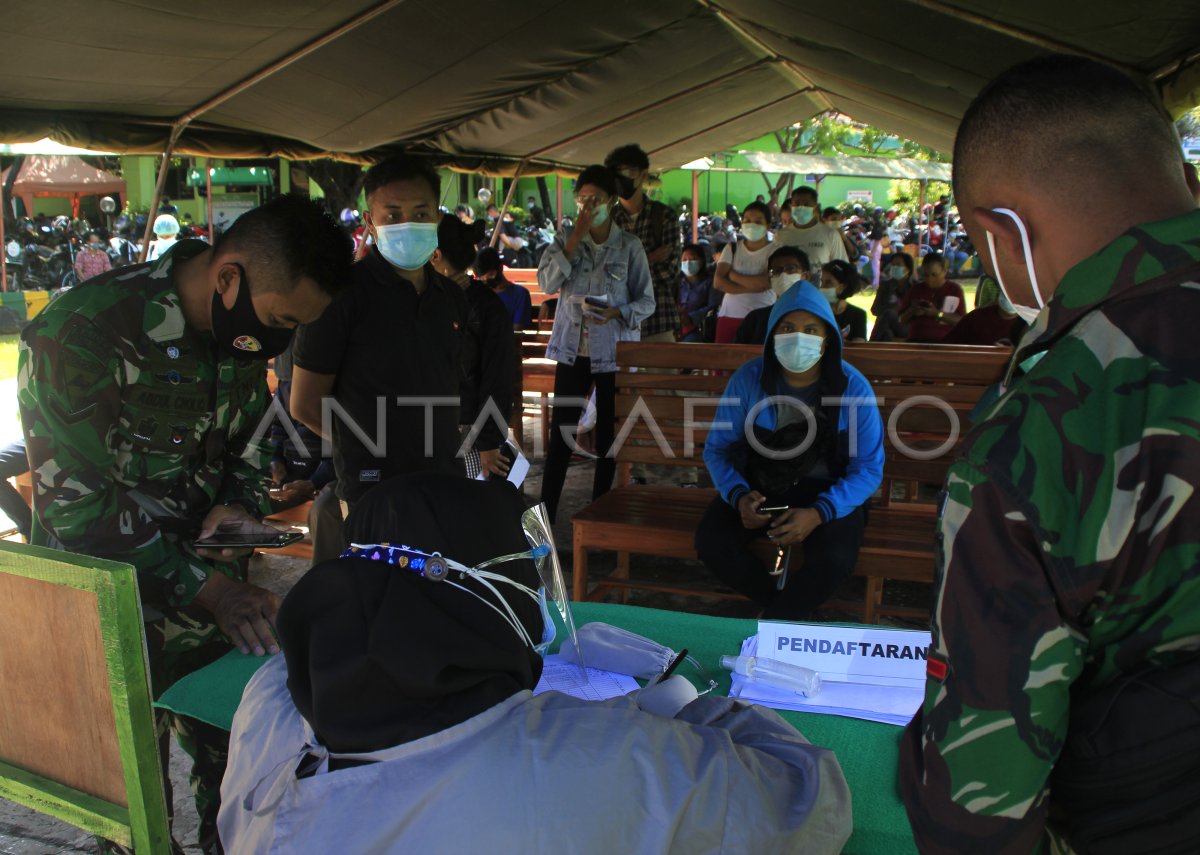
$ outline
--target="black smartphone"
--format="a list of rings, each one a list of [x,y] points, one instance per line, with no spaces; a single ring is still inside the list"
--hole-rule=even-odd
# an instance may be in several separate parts
[[[505,460],[510,468],[518,456],[518,452],[514,445],[507,440],[500,448],[501,457]],[[507,480],[507,475],[492,474],[489,476],[490,480],[498,480],[503,481]]]
[[[603,308],[607,308],[609,304],[607,295],[587,295],[584,300],[585,304]]]
[[[221,549],[227,548],[238,549],[250,548],[265,549],[280,548],[303,539],[304,533],[297,531],[287,531],[272,535],[258,533],[242,534],[229,533],[225,534],[219,534],[211,538],[193,541],[192,546],[196,548]]]

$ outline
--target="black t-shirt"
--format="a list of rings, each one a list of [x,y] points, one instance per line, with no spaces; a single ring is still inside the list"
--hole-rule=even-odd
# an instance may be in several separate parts
[[[848,341],[856,339],[866,340],[867,317],[865,311],[847,302],[842,312],[834,316],[844,341]]]
[[[480,451],[494,450],[502,445],[507,435],[507,426],[514,398],[517,368],[512,320],[508,310],[488,285],[473,279],[465,293],[469,308],[467,332],[464,342],[460,419],[463,425],[474,425],[489,399],[493,400],[504,424],[498,424],[495,414],[489,411],[473,446]]]
[[[360,438],[337,412],[332,419],[332,437],[340,497],[351,502],[376,483],[404,473],[427,470],[462,474],[462,463],[457,457],[462,348],[468,313],[466,299],[457,285],[427,265],[425,272],[427,287],[420,295],[374,248],[354,266],[354,283],[330,305],[318,321],[298,328],[294,364],[311,372],[336,376],[332,396],[367,439]],[[432,433],[426,437],[426,406],[432,411]],[[396,398],[419,399],[401,404]],[[377,430],[381,418],[385,429]]]

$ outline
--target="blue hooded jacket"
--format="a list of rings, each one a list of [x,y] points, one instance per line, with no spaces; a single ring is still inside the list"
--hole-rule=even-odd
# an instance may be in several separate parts
[[[835,460],[826,460],[833,482],[813,503],[823,522],[841,518],[868,501],[881,484],[884,460],[883,427],[872,386],[860,372],[842,359],[842,340],[829,303],[812,284],[802,281],[792,286],[777,301],[770,315],[769,330],[773,333],[780,320],[791,311],[804,310],[822,319],[828,328],[819,384],[823,398],[839,398]],[[782,381],[782,369],[774,353],[772,335],[767,336],[763,356],[746,363],[732,375],[706,441],[703,459],[722,498],[733,507],[751,488],[743,471],[749,452],[747,417],[756,404],[773,395],[795,395]],[[777,429],[777,407],[761,406],[752,424],[770,433]],[[849,433],[853,423],[856,435]]]

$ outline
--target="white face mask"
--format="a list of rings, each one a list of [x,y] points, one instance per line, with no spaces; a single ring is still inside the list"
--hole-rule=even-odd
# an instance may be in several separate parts
[[[803,274],[797,273],[782,273],[770,276],[770,285],[777,297],[781,295],[792,287],[796,283],[804,280]]]
[[[1033,261],[1033,255],[1027,229],[1020,216],[1008,208],[995,208],[992,212],[1009,216],[1015,223],[1021,236],[1025,265],[1029,276],[1037,308],[1016,304],[1003,281],[997,258],[995,237],[991,231],[985,232],[996,280],[1002,292],[1012,306],[1013,311],[1028,324],[1032,326],[1046,304],[1041,294]]]
[[[745,237],[748,241],[755,242],[763,240],[767,234],[767,226],[755,223],[747,223],[742,225],[742,231]]]

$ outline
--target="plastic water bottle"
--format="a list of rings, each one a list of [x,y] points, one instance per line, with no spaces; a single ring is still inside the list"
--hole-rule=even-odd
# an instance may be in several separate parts
[[[796,692],[806,697],[812,697],[819,693],[821,686],[821,677],[817,671],[767,658],[748,656],[721,656],[721,663],[723,667],[748,678],[782,689]]]

